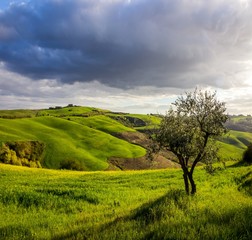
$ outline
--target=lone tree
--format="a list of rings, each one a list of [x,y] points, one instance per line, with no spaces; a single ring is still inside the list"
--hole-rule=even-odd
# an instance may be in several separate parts
[[[155,136],[155,138],[160,148],[168,150],[174,153],[177,157],[183,171],[183,174],[185,189],[188,195],[196,193],[196,185],[193,178],[193,174],[196,166],[199,162],[212,163],[217,157],[217,147],[214,143],[215,137],[220,136],[226,132],[226,129],[224,125],[228,118],[227,114],[225,114],[226,109],[225,107],[225,103],[219,102],[216,98],[216,92],[212,93],[207,91],[203,91],[196,88],[193,92],[186,92],[185,96],[181,96],[173,103],[173,107],[169,110],[163,118]]]

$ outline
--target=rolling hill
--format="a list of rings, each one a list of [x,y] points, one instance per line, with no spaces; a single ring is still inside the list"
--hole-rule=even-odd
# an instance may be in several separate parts
[[[159,124],[161,120],[159,116],[151,115],[120,113],[116,113],[101,109],[68,105],[67,107],[56,107],[48,109],[34,110],[0,110],[0,143],[10,143],[15,145],[15,142],[32,142],[36,141],[44,144],[44,150],[43,154],[39,159],[43,167],[55,169],[61,168],[63,162],[74,162],[79,166],[79,170],[132,169],[161,168],[177,166],[174,162],[174,157],[168,153],[158,155],[154,162],[148,159],[147,152],[149,141],[147,136],[142,133],[154,128]],[[220,158],[223,160],[240,160],[246,147],[252,140],[252,133],[239,131],[231,130],[226,136],[218,140],[220,148]],[[241,122],[237,118],[232,123],[234,127]],[[239,119],[244,122],[244,117]]]
[[[219,139],[218,144],[219,142],[220,148],[219,153],[220,157],[224,160],[240,160],[242,157],[244,151],[247,147],[252,141],[252,133],[239,131],[230,130],[223,138]]]
[[[61,160],[72,159],[79,161],[84,170],[105,170],[108,166],[107,158],[112,157],[135,158],[144,156],[146,152],[144,148],[131,144],[128,142],[117,138],[102,131],[80,124],[75,121],[71,121],[64,119],[48,116],[50,117],[40,117],[16,119],[9,120],[5,119],[0,119],[0,130],[1,142],[10,141],[29,141],[34,140],[41,141],[46,143],[46,149],[43,164],[46,167],[59,169]],[[119,131],[127,129],[122,126],[118,126]]]
[[[126,141],[113,136],[112,133],[129,132],[136,132],[133,128],[127,127],[116,121],[102,114],[107,111],[92,108],[82,107],[68,107],[64,108],[59,108],[44,110],[21,110],[1,111],[0,116],[0,142],[19,141],[40,141],[46,143],[46,148],[43,160],[42,165],[48,168],[59,168],[61,161],[68,159],[73,159],[78,162],[84,170],[105,170],[109,165],[107,160],[111,157],[126,158],[137,158],[142,157],[146,154],[146,150],[140,146],[132,144]]]

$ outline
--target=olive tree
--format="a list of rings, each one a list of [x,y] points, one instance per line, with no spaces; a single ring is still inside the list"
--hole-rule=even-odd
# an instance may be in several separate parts
[[[216,97],[216,92],[212,93],[212,92],[195,89],[193,92],[186,92],[184,96],[180,96],[172,105],[170,109],[162,119],[160,126],[157,130],[155,138],[160,148],[163,148],[172,152],[175,154],[183,171],[183,176],[185,187],[187,194],[196,194],[196,186],[193,175],[196,165],[201,162],[211,163],[217,156],[217,148],[214,139],[218,136],[220,136],[226,132],[226,129],[224,125],[228,118],[227,114],[225,114],[226,109],[225,107],[225,103],[218,101]]]

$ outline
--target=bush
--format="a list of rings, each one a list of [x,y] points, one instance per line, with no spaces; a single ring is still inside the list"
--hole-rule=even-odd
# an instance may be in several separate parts
[[[25,158],[29,160],[30,161],[34,161],[41,160],[43,153],[43,152],[45,148],[45,144],[41,142],[37,141],[18,141],[16,142],[7,142],[6,144],[11,150],[15,151],[18,158]]]
[[[245,151],[243,155],[243,162],[250,163],[248,164],[252,164],[252,144],[250,144]]]
[[[23,166],[32,167],[41,167],[40,161],[42,158],[45,145],[44,143],[36,141],[20,141],[16,142],[10,142],[2,143],[0,146],[0,162],[8,164]]]
[[[84,170],[81,164],[79,164],[81,163],[71,159],[65,159],[67,160],[63,160],[60,164],[60,169],[75,170],[79,171],[83,171]]]

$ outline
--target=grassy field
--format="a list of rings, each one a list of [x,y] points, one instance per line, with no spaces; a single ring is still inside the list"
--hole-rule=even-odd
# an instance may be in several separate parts
[[[226,169],[219,170],[213,175],[207,175],[202,168],[196,168],[195,177],[198,187],[198,192],[194,197],[189,197],[184,194],[181,169],[145,171],[107,172],[82,172],[36,169],[0,164],[0,239],[233,239],[252,239],[252,167],[228,165]]]
[[[36,169],[0,164],[0,239],[136,239],[252,239],[252,166],[239,166],[236,162],[226,162],[226,168],[220,164],[214,175],[207,175],[203,167],[197,167],[195,174],[198,192],[195,196],[187,196],[184,191],[182,173],[180,169],[113,172],[79,172],[60,170]],[[160,117],[148,115],[112,113],[108,111],[87,107],[64,107],[52,109],[0,111],[0,143],[8,141],[39,141],[45,143],[45,149],[43,166],[54,169],[59,168],[62,160],[73,160],[79,162],[84,170],[105,170],[108,166],[109,157],[133,158],[141,157],[146,154],[146,149],[115,137],[118,133],[133,132],[139,129],[153,128],[160,123]],[[221,160],[240,160],[246,147],[252,140],[252,132],[230,131],[225,137],[219,139],[220,151]],[[139,119],[146,123],[146,126],[131,128],[131,124],[127,124],[127,117]]]

